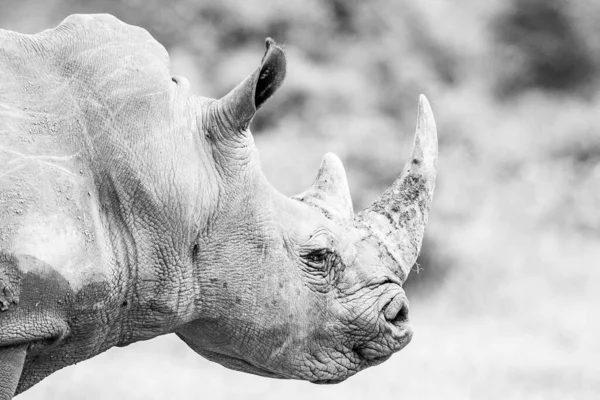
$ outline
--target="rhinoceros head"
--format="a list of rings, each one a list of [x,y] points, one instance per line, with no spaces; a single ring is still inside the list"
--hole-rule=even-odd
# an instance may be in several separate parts
[[[218,189],[216,207],[194,243],[194,266],[201,293],[195,319],[177,331],[180,337],[198,353],[229,368],[270,377],[302,379],[320,383],[339,382],[367,367],[381,363],[411,341],[412,332],[408,317],[408,302],[402,287],[419,253],[435,184],[437,149],[436,127],[428,102],[423,96],[419,102],[416,136],[411,157],[400,176],[380,198],[364,210],[355,214],[344,169],[337,155],[326,154],[313,184],[308,190],[291,198],[282,195],[267,182],[261,170],[257,151],[248,127],[255,113],[284,81],[286,61],[283,50],[268,38],[266,52],[258,69],[220,100],[197,99],[197,133],[209,139],[210,147],[206,151],[214,164]]]

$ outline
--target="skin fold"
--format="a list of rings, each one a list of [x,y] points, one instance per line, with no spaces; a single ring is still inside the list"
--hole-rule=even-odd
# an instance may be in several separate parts
[[[27,346],[23,345],[21,346],[0,348],[0,400],[10,400],[15,390],[21,374],[27,350]]]
[[[381,363],[408,344],[412,336],[407,300],[402,287],[419,252],[435,185],[437,150],[435,123],[426,99],[420,99],[415,148],[399,179],[371,206],[355,215],[342,162],[334,154],[326,154],[312,188],[292,198],[281,195],[264,177],[249,126],[256,112],[284,82],[287,61],[283,50],[270,38],[259,66],[227,95],[218,100],[191,95],[186,78],[170,76],[168,53],[145,30],[126,24],[109,15],[73,15],[54,29],[31,36],[0,30],[0,373],[0,400],[22,392],[55,371],[110,349],[169,333],[175,333],[197,353],[229,368],[268,377],[308,380],[317,383],[338,383],[367,367]]]

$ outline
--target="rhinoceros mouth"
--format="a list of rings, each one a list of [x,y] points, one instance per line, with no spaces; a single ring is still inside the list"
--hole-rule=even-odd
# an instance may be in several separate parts
[[[376,322],[376,325],[372,327],[373,336],[367,341],[361,343],[354,348],[354,351],[358,356],[367,366],[371,366],[379,364],[391,357],[396,352],[400,351],[411,341],[413,333],[411,324],[408,317],[409,308],[409,304],[403,289],[400,285],[389,282],[386,286],[379,300],[379,305],[377,311],[379,315]]]
[[[372,366],[377,365],[387,360],[395,353],[403,349],[411,341],[413,334],[411,323],[407,321],[398,324],[390,323],[386,324],[386,332],[368,344],[364,345],[354,350],[361,359],[362,359],[366,366]]]

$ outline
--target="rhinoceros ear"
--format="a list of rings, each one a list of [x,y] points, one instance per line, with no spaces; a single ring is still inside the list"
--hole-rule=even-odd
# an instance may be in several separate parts
[[[230,124],[233,129],[241,131],[247,129],[256,112],[273,94],[282,84],[286,74],[286,59],[284,51],[277,45],[273,39],[267,37],[266,42],[266,51],[262,59],[260,67],[229,93],[218,101],[221,109],[225,115],[226,121]]]
[[[301,201],[319,209],[330,218],[339,218],[345,220],[352,220],[354,217],[353,207],[345,171],[341,161],[334,153],[327,153],[323,158],[319,171],[311,187],[306,191],[293,197],[297,200]]]

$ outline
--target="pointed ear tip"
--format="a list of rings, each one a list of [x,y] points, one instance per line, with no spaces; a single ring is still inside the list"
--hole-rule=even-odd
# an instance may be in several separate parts
[[[266,65],[270,65],[279,77],[277,87],[278,87],[285,77],[286,73],[287,65],[287,58],[285,52],[271,37],[266,39],[266,48],[265,52],[261,61],[261,66],[257,72],[257,76],[261,72],[263,67]]]
[[[283,51],[282,45],[279,44],[276,40],[271,37],[267,37],[266,39],[265,37],[265,45],[267,50],[272,47],[275,47]]]
[[[273,38],[269,37],[265,38],[266,53],[268,53],[271,51],[278,51],[279,53],[285,57],[285,53],[281,45],[278,44]]]

